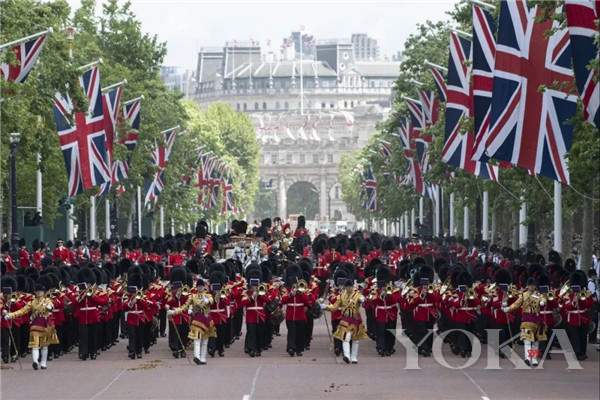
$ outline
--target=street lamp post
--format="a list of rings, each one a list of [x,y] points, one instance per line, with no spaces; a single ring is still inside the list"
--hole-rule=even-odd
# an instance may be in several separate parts
[[[17,196],[16,173],[16,156],[17,150],[20,140],[20,133],[16,132],[10,133],[10,199],[11,205],[11,242],[13,250],[16,252],[18,244],[19,238],[17,223]]]

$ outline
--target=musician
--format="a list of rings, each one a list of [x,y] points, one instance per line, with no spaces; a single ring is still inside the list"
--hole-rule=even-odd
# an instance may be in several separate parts
[[[142,325],[144,321],[144,310],[147,306],[143,291],[143,277],[139,274],[134,273],[127,276],[127,292],[123,295],[122,304],[122,310],[125,314],[125,320],[127,325],[128,339],[128,357],[131,359],[142,359],[143,339],[143,332]]]
[[[528,277],[526,284],[526,289],[511,306],[502,307],[504,312],[512,312],[520,309],[522,314],[521,321],[521,330],[520,337],[524,344],[525,362],[528,366],[537,366],[539,363],[540,352],[539,351],[539,340],[546,340],[546,333],[540,317],[540,307],[545,305],[545,301],[537,290],[537,280],[533,277]]]
[[[593,304],[593,300],[590,292],[586,289],[587,281],[585,274],[580,269],[571,274],[569,281],[570,285],[566,293],[561,295],[561,307],[563,320],[566,320],[566,331],[575,353],[578,360],[582,361],[587,359],[587,334],[590,322],[589,311]]]
[[[90,359],[95,361],[97,354],[97,331],[100,320],[99,306],[107,305],[108,300],[107,296],[98,295],[96,286],[97,282],[95,273],[89,267],[85,267],[80,269],[77,274],[78,286],[78,292],[73,293],[71,300],[75,308],[74,314],[78,321],[79,343],[79,358],[82,360]]]
[[[554,312],[558,309],[559,301],[558,297],[554,290],[550,285],[550,280],[546,274],[539,275],[538,282],[539,290],[543,301],[540,302],[540,323],[545,334],[545,338],[540,338],[539,349],[541,354],[546,353],[546,349],[548,346],[548,338],[552,337],[552,330],[556,323],[554,316]],[[547,353],[546,358],[551,358],[551,354]]]
[[[376,345],[377,351],[380,356],[390,356],[394,353],[395,335],[391,332],[395,331],[397,325],[398,305],[400,301],[400,293],[398,289],[394,287],[389,268],[384,265],[380,265],[376,272],[377,286],[373,288],[367,300],[371,305],[371,307],[374,311],[374,315],[376,338]]]
[[[0,326],[1,330],[0,337],[2,360],[4,363],[15,362],[19,356],[18,349],[18,343],[15,341],[20,338],[19,333],[20,323],[19,319],[12,319],[10,320],[2,318],[0,322]],[[18,291],[18,283],[14,276],[10,275],[4,275],[1,279],[0,312],[2,315],[6,312],[13,313],[21,309],[27,304],[24,300],[22,295]]]
[[[199,279],[196,285],[197,293],[191,295],[183,306],[178,308],[169,310],[167,314],[175,315],[187,312],[191,317],[190,331],[187,338],[193,340],[194,350],[194,362],[198,365],[205,365],[207,362],[208,343],[210,338],[216,337],[216,331],[214,323],[211,319],[209,311],[210,307],[214,300],[208,291],[207,284],[204,280]]]
[[[342,318],[333,336],[342,341],[343,357],[344,362],[354,364],[358,363],[359,341],[367,338],[365,328],[360,313],[360,306],[364,303],[365,299],[357,288],[356,290],[353,279],[347,279],[344,283],[344,288],[334,304],[322,304],[323,309],[329,311],[339,310],[342,314]]]
[[[46,296],[46,292],[52,287],[52,279],[48,275],[44,275],[39,278],[35,284],[34,291],[35,297],[22,308],[14,312],[8,312],[3,309],[3,315],[4,319],[11,320],[30,313],[31,315],[29,342],[28,346],[31,350],[32,358],[32,366],[34,370],[47,368],[48,352],[48,346],[54,344],[58,344],[58,338],[52,320],[52,313],[53,305],[51,300]]]
[[[480,301],[472,287],[473,283],[471,276],[465,269],[457,275],[457,291],[452,296],[447,298],[448,307],[453,308],[452,319],[453,327],[461,331],[452,336],[452,341],[453,351],[465,358],[470,357],[472,348],[470,339],[464,332],[470,332],[472,335],[474,331],[474,323],[476,319]]]
[[[32,262],[33,266],[39,270],[43,269],[42,268],[42,260],[47,257],[46,256],[46,246],[44,242],[35,240],[32,246],[33,251],[32,258]]]
[[[313,300],[309,292],[308,284],[304,279],[300,268],[295,263],[287,266],[285,280],[287,290],[282,294],[281,304],[286,306],[286,311],[285,319],[288,332],[286,350],[291,357],[295,356],[302,356],[306,343],[307,316],[306,312],[306,308],[312,304]]]
[[[213,271],[210,275],[210,282],[211,294],[214,300],[210,307],[210,317],[216,328],[216,336],[209,339],[208,352],[212,358],[216,351],[220,357],[224,357],[224,346],[228,343],[227,339],[228,335],[227,331],[229,316],[230,296],[226,287],[227,281],[227,277],[223,271]]]
[[[262,272],[260,268],[256,263],[251,263],[246,270],[246,278],[248,282],[248,286],[241,300],[241,307],[245,308],[246,318],[245,352],[251,357],[261,356],[261,351],[264,347],[266,313],[264,307],[269,301],[269,297],[266,289],[260,290]]]
[[[335,270],[333,277],[333,284],[330,288],[327,298],[327,302],[332,305],[333,305],[337,302],[348,276],[347,272],[343,268],[339,267]],[[342,314],[339,309],[331,310],[331,316],[332,332],[335,332],[342,318]],[[337,357],[342,353],[342,342],[339,338],[334,338],[334,352]]]
[[[502,308],[506,306],[510,307],[517,299],[512,288],[511,290],[512,278],[510,272],[501,268],[494,273],[494,281],[495,285],[489,290],[486,295],[482,296],[482,303],[487,305],[491,315],[490,327],[499,330],[499,344],[503,343],[510,339],[513,325],[515,324],[515,317],[514,313],[505,313]],[[500,351],[499,354],[501,358],[505,357],[503,352]]]
[[[425,357],[431,356],[433,340],[433,335],[426,336],[433,329],[434,323],[438,316],[438,306],[441,301],[441,297],[438,290],[433,285],[434,272],[429,266],[422,266],[415,277],[415,281],[419,282],[419,286],[409,294],[408,307],[412,310],[414,325],[414,339],[418,347],[419,354]]]

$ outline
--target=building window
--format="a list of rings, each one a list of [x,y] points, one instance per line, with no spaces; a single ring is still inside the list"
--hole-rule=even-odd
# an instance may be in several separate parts
[[[263,102],[262,106],[263,110],[267,110],[267,103],[265,102]]]
[[[339,186],[336,186],[335,189],[335,198],[336,200],[340,198],[340,190]]]
[[[326,104],[324,101],[322,104],[321,102],[321,107],[322,109],[326,108]]]
[[[328,154],[327,156],[327,160],[329,164],[332,164],[333,162],[333,154]]]
[[[287,164],[291,164],[293,163],[292,158],[292,153],[287,153],[286,156],[286,162]]]
[[[254,110],[259,110],[259,103],[257,102],[255,102],[254,106]]]
[[[280,104],[278,100],[275,104],[276,111],[277,110],[281,109],[280,108]]]
[[[350,104],[352,109],[354,106],[354,101],[350,101],[352,102]]]
[[[240,109],[240,103],[237,103],[236,105],[236,109],[239,113]]]
[[[272,165],[277,165],[278,161],[278,154],[276,153],[272,153],[271,157],[272,163]]]
[[[334,103],[330,103],[330,108],[333,109],[334,107]]]
[[[247,111],[247,104],[245,103],[243,103],[243,111]]]
[[[348,108],[348,104],[347,101],[344,101],[344,109],[347,109]]]
[[[313,164],[318,164],[319,162],[319,154],[315,153],[313,155]]]
[[[299,155],[299,163],[301,164],[305,164],[306,158],[305,160],[305,155],[306,154],[302,153],[300,154]]]
[[[286,110],[290,109],[289,108],[289,103],[286,101],[284,104],[285,111]]]

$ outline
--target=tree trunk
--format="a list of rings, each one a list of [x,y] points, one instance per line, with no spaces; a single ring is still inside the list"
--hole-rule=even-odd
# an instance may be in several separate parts
[[[519,210],[514,210],[513,213],[512,237],[511,249],[518,249],[519,247],[519,231],[520,227],[519,220]]]
[[[593,214],[592,201],[587,198],[583,198],[583,230],[582,234],[581,257],[581,269],[587,273],[591,266],[592,260],[593,224]]]

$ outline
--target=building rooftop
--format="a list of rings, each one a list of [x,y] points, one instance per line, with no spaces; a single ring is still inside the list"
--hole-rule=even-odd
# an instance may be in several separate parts
[[[400,62],[367,62],[359,61],[354,63],[353,68],[356,71],[361,75],[365,77],[398,77],[400,70]]]

